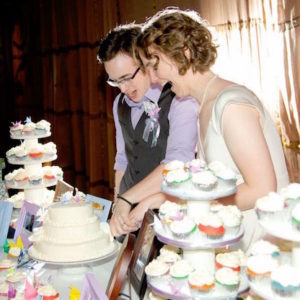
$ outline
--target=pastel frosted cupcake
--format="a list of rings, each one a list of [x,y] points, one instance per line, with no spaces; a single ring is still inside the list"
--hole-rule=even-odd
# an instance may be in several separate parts
[[[283,265],[278,268],[272,272],[271,277],[271,285],[274,292],[281,297],[293,297],[296,293],[296,292],[300,290],[300,272],[297,268],[287,265]]]
[[[19,187],[21,187],[25,186],[28,182],[28,177],[27,172],[23,169],[19,169],[15,177],[14,178],[15,181]]]
[[[170,229],[172,233],[175,238],[184,239],[191,235],[192,233],[196,232],[197,228],[197,224],[191,219],[187,217],[184,217],[183,219],[179,221],[175,221],[170,224]]]
[[[257,241],[250,246],[249,253],[250,256],[255,255],[269,255],[273,257],[274,258],[279,257],[280,253],[280,250],[277,245],[274,244],[268,241],[262,240],[258,240],[260,241]]]
[[[16,149],[15,156],[17,161],[22,161],[28,157],[28,151],[22,147],[20,147],[17,151]]]
[[[169,186],[176,187],[190,179],[189,173],[183,169],[176,169],[178,170],[173,170],[168,172],[165,177],[165,181]]]
[[[51,157],[57,154],[57,149],[56,145],[52,142],[50,142],[48,143],[43,145],[43,152],[45,157]]]
[[[29,183],[32,185],[38,185],[42,183],[43,174],[42,171],[33,171],[35,172],[30,172],[28,173]]]
[[[295,207],[292,211],[292,225],[294,229],[298,232],[300,232],[300,203],[295,206]]]
[[[206,166],[207,166],[205,161],[200,159],[194,159],[186,163],[186,166],[191,173],[194,173],[199,172],[205,170]]]
[[[240,258],[237,254],[236,252],[228,252],[224,253],[221,253],[217,254],[215,260],[216,268],[219,269],[226,267],[232,269],[233,271],[240,272],[241,268],[240,265],[241,263]]]
[[[17,174],[16,170],[12,172],[7,174],[8,175],[4,175],[6,176],[4,177],[6,185],[14,185],[15,181],[15,175]]]
[[[256,256],[252,256],[248,257],[247,264],[246,272],[249,280],[253,282],[256,282],[269,280],[272,271],[274,271],[278,266],[278,261],[271,256],[269,255],[254,255]]]
[[[154,259],[145,267],[145,271],[146,275],[150,278],[154,278],[161,277],[165,275],[169,272],[169,265],[164,262],[160,260]]]
[[[24,135],[31,136],[29,135],[34,135],[35,131],[35,127],[36,127],[35,123],[31,122],[29,122],[25,124],[22,131]]]
[[[38,295],[42,296],[42,299],[45,300],[55,300],[59,299],[59,294],[52,285],[48,284],[49,285],[44,285],[39,287],[38,290]]]
[[[53,172],[58,180],[62,180],[63,178],[63,172],[62,168],[61,168],[58,166],[53,166],[51,167]]]
[[[7,276],[6,279],[7,282],[10,283],[14,284],[20,282],[24,281],[26,277],[26,274],[22,272],[17,271],[12,274]]]
[[[46,133],[50,132],[50,128],[51,124],[49,122],[45,120],[40,120],[42,121],[37,122],[35,128],[35,133],[38,135],[46,134]]]
[[[185,166],[184,162],[182,161],[176,160],[174,160],[166,164],[165,165],[165,166],[163,170],[163,175],[167,175],[168,173],[168,172],[176,170],[183,170]]]
[[[240,276],[239,272],[234,271],[230,268],[228,268],[224,267],[217,270],[215,274],[215,280],[218,285],[225,289],[229,291],[237,291],[240,283]]]
[[[188,282],[191,289],[200,292],[207,292],[211,291],[214,287],[215,285],[214,276],[206,271],[202,270],[203,271],[198,270],[191,273],[188,278]]]
[[[264,221],[282,221],[286,219],[287,215],[287,213],[285,209],[285,203],[284,198],[277,193],[271,191],[268,195],[257,199],[255,206],[256,212],[258,216],[258,219]]]
[[[290,209],[293,209],[296,204],[300,203],[300,184],[298,183],[291,183],[286,187],[281,189],[280,191],[280,195],[285,199],[287,204]]]
[[[164,248],[164,247],[160,249],[160,254],[157,258],[157,260],[159,260],[170,265],[171,264],[175,263],[177,261],[181,260],[181,256],[178,254],[178,250],[180,249]]]
[[[222,220],[225,228],[225,231],[227,236],[234,236],[239,232],[242,220],[242,214],[240,210],[234,205],[227,205],[229,206],[225,206],[221,207],[217,214]]]
[[[33,159],[41,159],[43,155],[43,146],[40,144],[39,144],[34,147],[32,147],[29,151],[29,156]]]
[[[194,270],[194,269],[188,261],[184,260],[182,260],[175,262],[170,268],[170,274],[172,281],[173,286],[179,288],[179,289],[185,285],[187,284],[187,280],[189,276]]]
[[[0,270],[3,270],[8,269],[14,266],[15,263],[12,260],[8,259],[2,259],[4,260],[0,260]]]
[[[13,207],[16,208],[21,208],[23,204],[24,198],[24,192],[20,192],[7,199],[7,201],[13,203]]]
[[[13,147],[6,152],[6,156],[8,160],[12,160],[16,158],[15,153],[16,153],[17,147],[19,148],[21,147],[19,146],[16,147]]]
[[[56,179],[56,175],[54,171],[53,172],[53,167],[47,166],[45,167],[43,167],[43,178],[46,184],[49,183],[51,183],[55,181]]]
[[[192,176],[192,182],[196,188],[197,188],[204,191],[209,191],[215,188],[217,184],[217,179],[213,174],[212,172],[208,171],[201,171],[203,172],[193,173]]]
[[[23,128],[24,126],[20,123],[22,122],[14,122],[10,128],[10,133],[12,137],[21,137],[22,135]]]
[[[225,232],[225,228],[224,228],[222,219],[217,215],[212,213],[208,213],[208,214],[201,216],[198,226],[199,229],[201,233],[207,236],[208,238],[213,239],[217,239],[221,238],[224,234]]]

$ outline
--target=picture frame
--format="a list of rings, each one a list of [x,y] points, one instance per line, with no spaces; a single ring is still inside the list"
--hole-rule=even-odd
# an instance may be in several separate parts
[[[156,238],[153,226],[155,213],[151,210],[148,210],[145,215],[140,229],[138,234],[137,239],[135,246],[133,255],[130,266],[130,281],[132,286],[141,300],[143,298],[147,287],[147,283],[146,279],[145,270],[146,265],[154,258],[158,255],[159,250],[162,245]]]
[[[29,238],[30,232],[25,229],[26,221],[28,216],[33,216],[33,218],[35,217],[37,213],[40,208],[38,205],[31,203],[25,200],[24,199],[23,205],[20,212],[16,225],[16,228],[14,238],[14,242],[17,242],[19,235],[22,241],[22,242],[25,249],[28,249],[31,244],[29,240]]]
[[[74,189],[75,188],[66,182],[62,180],[58,180],[55,189],[54,198],[53,202],[59,202],[60,200],[61,195],[62,195],[68,191],[73,192]]]
[[[96,215],[98,216],[101,222],[106,222],[108,218],[112,203],[112,201],[102,198],[90,195],[91,194],[87,194],[86,196],[86,200],[89,201],[91,201]]]
[[[0,198],[0,247],[2,247],[6,241],[10,223],[12,213],[13,209],[13,203],[6,201],[2,201]]]

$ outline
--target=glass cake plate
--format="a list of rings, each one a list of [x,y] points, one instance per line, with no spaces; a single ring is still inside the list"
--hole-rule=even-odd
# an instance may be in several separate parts
[[[29,257],[33,259],[38,261],[43,262],[50,265],[65,266],[73,266],[85,264],[92,263],[100,261],[106,262],[113,258],[119,251],[120,247],[120,243],[115,240],[113,242],[114,246],[113,250],[107,254],[105,255],[100,256],[97,258],[90,259],[86,260],[67,262],[69,261],[63,262],[58,262],[46,260],[42,260],[36,257],[30,253],[30,247],[29,250]]]

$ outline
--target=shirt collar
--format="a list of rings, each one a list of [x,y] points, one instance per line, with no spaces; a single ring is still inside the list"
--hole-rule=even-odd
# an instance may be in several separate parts
[[[152,101],[155,103],[157,103],[159,99],[162,90],[162,86],[158,84],[152,84],[143,97],[140,102],[135,102],[131,100],[125,95],[123,99],[124,102],[125,100],[129,107],[136,107],[138,108],[142,106],[144,101]]]

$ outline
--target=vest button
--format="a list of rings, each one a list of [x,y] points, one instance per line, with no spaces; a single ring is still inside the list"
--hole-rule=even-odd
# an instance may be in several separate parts
[[[135,170],[135,174],[138,175],[140,172],[141,171]]]
[[[138,158],[138,156],[134,156],[134,159],[137,160]]]
[[[138,141],[136,140],[133,141],[135,146],[136,145],[138,144]]]

